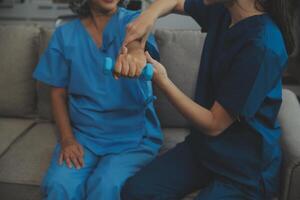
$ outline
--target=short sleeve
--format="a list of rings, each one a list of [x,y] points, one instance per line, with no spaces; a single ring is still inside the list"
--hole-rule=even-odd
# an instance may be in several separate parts
[[[62,41],[61,41],[59,33],[59,29],[56,29],[53,33],[47,48],[41,57],[38,64],[35,69],[33,73],[33,78],[37,79],[37,80],[49,85],[56,87],[60,87],[65,88],[68,84],[69,67],[67,63],[63,54],[62,45]]]
[[[208,29],[209,16],[210,6],[208,6],[204,5],[203,0],[185,0],[184,7],[184,9],[185,13],[189,15],[196,20],[196,21],[201,27],[203,32],[206,32]]]
[[[230,69],[224,77],[217,88],[216,101],[222,105],[232,116],[237,117],[250,118],[254,116],[257,112],[268,94],[281,79],[281,75],[284,67],[284,64],[280,60],[278,56],[269,49],[260,45],[251,42],[251,44],[246,45],[235,58]]]

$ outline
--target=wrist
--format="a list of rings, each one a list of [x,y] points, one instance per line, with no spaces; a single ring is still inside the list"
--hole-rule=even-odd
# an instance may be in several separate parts
[[[61,136],[60,141],[62,143],[67,143],[71,142],[75,140],[75,137],[72,135],[64,135],[66,136]]]
[[[168,76],[163,76],[165,77],[161,77],[157,82],[156,80],[156,83],[160,89],[164,92],[168,90],[168,89],[172,83],[170,79],[169,80]]]

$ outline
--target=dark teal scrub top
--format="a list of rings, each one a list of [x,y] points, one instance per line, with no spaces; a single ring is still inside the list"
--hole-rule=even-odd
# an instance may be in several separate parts
[[[185,12],[193,17],[207,34],[200,66],[196,92],[195,101],[209,110],[215,101],[219,103],[233,116],[239,119],[235,122],[220,135],[216,137],[207,136],[195,128],[192,128],[191,134],[188,138],[203,164],[222,177],[228,178],[234,182],[254,188],[259,186],[265,193],[265,199],[270,199],[278,190],[279,171],[281,160],[281,152],[279,142],[281,132],[277,117],[282,100],[282,90],[281,77],[288,58],[282,34],[277,26],[268,14],[253,16],[236,23],[233,27],[229,28],[231,20],[229,11],[221,4],[208,6],[204,5],[202,0],[185,0]]]
[[[102,47],[98,48],[87,30],[78,18],[56,29],[49,43],[34,72],[33,77],[38,80],[52,86],[67,89],[69,114],[74,135],[79,142],[87,148],[99,155],[110,153],[116,153],[130,149],[140,145],[142,140],[147,140],[148,147],[157,152],[162,142],[162,134],[159,121],[153,106],[154,97],[152,91],[152,82],[140,78],[136,79],[122,78],[115,80],[112,75],[104,73],[104,68],[105,58],[109,57],[116,61],[116,59],[125,36],[127,24],[140,15],[140,12],[127,10],[123,8],[118,8],[117,12],[112,16],[105,28],[103,35],[103,43]],[[147,48],[150,54],[158,59],[158,49],[154,38],[152,34],[147,41]]]

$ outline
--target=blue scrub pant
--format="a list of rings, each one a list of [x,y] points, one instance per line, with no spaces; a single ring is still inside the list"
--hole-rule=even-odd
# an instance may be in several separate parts
[[[74,167],[70,169],[65,164],[61,165],[58,164],[59,155],[61,147],[59,143],[56,145],[49,168],[42,181],[41,188],[43,195],[43,199],[52,200],[120,200],[120,194],[121,188],[128,177],[132,176],[145,165],[155,158],[157,151],[152,150],[145,142],[135,148],[118,154],[112,154],[99,157],[84,147],[84,167],[78,170]]]
[[[201,189],[195,200],[263,200],[262,195],[259,191],[252,190],[232,182],[224,177],[220,177],[209,170],[202,165],[193,154],[192,150],[189,144],[182,142],[173,149],[167,152],[153,161],[126,182],[122,190],[122,200],[180,200],[188,194]]]

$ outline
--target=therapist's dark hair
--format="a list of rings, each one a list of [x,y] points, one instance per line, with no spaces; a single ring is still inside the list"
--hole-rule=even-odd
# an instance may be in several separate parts
[[[80,16],[81,17],[86,17],[90,15],[91,13],[89,5],[89,1],[91,0],[69,0],[69,7],[72,11],[74,13]],[[122,6],[124,0],[120,0],[119,4],[118,5],[118,6]]]
[[[292,27],[293,29],[293,22],[292,9],[293,11],[292,5],[288,2],[291,2],[288,0],[256,0],[257,6],[258,9],[260,4],[263,7],[264,11],[268,13],[279,27],[283,35],[285,42],[286,47],[289,54],[292,54],[295,48],[295,42],[293,36]]]

